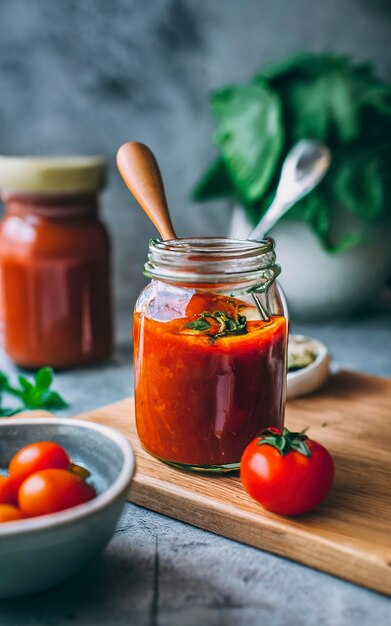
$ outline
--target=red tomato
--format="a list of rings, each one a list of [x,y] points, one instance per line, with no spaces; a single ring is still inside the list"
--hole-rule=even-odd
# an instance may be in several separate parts
[[[18,501],[22,513],[28,517],[50,514],[59,511],[87,502],[95,497],[95,493],[92,487],[87,484],[76,475],[64,469],[47,469],[35,473],[28,477],[22,484],[19,490]]]
[[[23,480],[31,474],[44,469],[68,469],[70,465],[70,458],[64,449],[58,444],[54,442],[36,442],[21,449],[14,455],[9,464],[9,476],[13,478]]]
[[[15,506],[7,504],[0,504],[0,523],[14,521],[23,519],[23,516],[20,510]]]
[[[18,479],[15,479],[3,476],[0,476],[0,504],[17,505],[18,501],[18,492],[20,485],[22,481]]]
[[[248,494],[269,511],[284,515],[299,515],[317,506],[326,496],[332,485],[334,473],[334,466],[332,458],[328,451],[321,445],[307,437],[302,433],[290,433],[287,428],[281,433],[275,429],[270,429],[251,442],[244,451],[241,461],[240,477],[244,487]]]
[[[7,480],[7,477],[3,475],[0,475],[0,494],[3,486],[3,484],[4,486]]]

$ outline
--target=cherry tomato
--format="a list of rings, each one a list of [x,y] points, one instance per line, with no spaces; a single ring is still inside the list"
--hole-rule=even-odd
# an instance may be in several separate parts
[[[95,493],[92,487],[90,486],[73,473],[63,469],[46,469],[35,473],[28,477],[22,484],[19,490],[18,501],[22,513],[28,517],[50,514],[59,511],[87,502],[95,497]]]
[[[18,451],[11,460],[9,466],[9,476],[12,478],[23,480],[31,474],[44,469],[67,469],[70,465],[70,459],[66,451],[58,444],[54,442],[37,442],[26,446]]]
[[[332,485],[334,473],[334,466],[332,458],[328,451],[321,445],[307,437],[302,433],[293,433],[286,429],[281,433],[275,429],[269,429],[251,442],[244,451],[241,461],[240,478],[247,493],[266,509],[275,513],[292,516],[301,514],[317,506],[326,496]]]
[[[18,491],[22,480],[18,479],[11,478],[3,476],[0,476],[0,504],[17,505],[18,501]]]
[[[14,521],[23,519],[23,516],[20,510],[15,506],[8,504],[0,504],[0,523]]]

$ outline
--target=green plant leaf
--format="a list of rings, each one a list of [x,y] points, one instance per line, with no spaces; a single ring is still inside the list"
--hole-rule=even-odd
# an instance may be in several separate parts
[[[232,182],[223,159],[219,156],[209,167],[194,188],[192,194],[192,198],[197,201],[205,201],[218,199],[235,195],[235,189]]]
[[[202,332],[208,336],[212,346],[219,338],[232,335],[241,335],[247,333],[247,317],[237,312],[234,317],[223,311],[205,311],[196,315],[198,319],[185,324],[183,328],[188,328],[198,332]],[[212,324],[208,320],[210,319],[219,324],[218,332],[204,332],[212,328]]]
[[[265,191],[273,176],[281,151],[283,143],[283,133],[281,119],[281,109],[278,97],[269,90],[265,85],[257,84],[229,87],[212,93],[211,104],[213,112],[218,122],[218,126],[215,136],[216,143],[220,149],[228,172],[241,198],[250,203],[260,198]]]
[[[338,240],[334,243],[328,242],[324,244],[325,249],[330,253],[334,254],[342,252],[351,248],[366,240],[365,233],[359,230],[359,231],[347,234],[340,236]]]
[[[332,220],[331,213],[331,207],[339,204],[338,196],[334,188],[334,175],[329,177],[317,188],[301,200],[290,210],[284,219],[298,219],[308,224],[319,239],[326,250],[331,253],[337,253],[349,249],[364,240],[364,234],[362,228],[358,228],[355,232],[348,233],[340,232],[339,236],[331,237],[331,224]]]
[[[304,137],[313,137],[325,141],[332,147],[357,139],[373,129],[373,114],[390,115],[391,103],[390,88],[376,79],[371,65],[367,63],[354,65],[347,57],[330,54],[314,55],[305,52],[263,69],[254,79],[269,82],[270,87],[278,92],[283,104],[283,113],[288,143],[292,143]],[[364,123],[365,108],[372,108],[370,124]]]
[[[192,330],[199,331],[203,331],[207,330],[211,328],[211,324],[207,320],[203,318],[198,319],[185,324],[185,328],[188,328]]]
[[[41,399],[42,401],[41,407],[53,410],[59,410],[65,408],[69,406],[61,396],[55,391],[50,391],[48,395]]]
[[[22,393],[30,391],[33,387],[33,384],[27,380],[24,376],[20,375],[18,377],[18,381],[20,386],[22,390]]]
[[[3,417],[12,417],[12,416],[17,414],[24,410],[23,408],[10,408],[0,407],[0,418]]]
[[[264,67],[255,75],[254,80],[257,81],[268,82],[285,78],[288,76],[296,75],[300,74],[303,68],[307,66],[310,67],[313,59],[311,54],[304,52],[300,52],[268,65]]]
[[[18,376],[19,387],[11,385],[8,377],[2,372],[0,372],[0,404],[2,399],[2,394],[8,394],[17,398],[22,405],[14,408],[5,408],[0,406],[0,417],[6,417],[27,409],[45,408],[55,410],[61,409],[68,406],[64,399],[55,391],[50,388],[53,381],[53,372],[51,368],[46,367],[38,371],[35,375],[33,382],[30,381],[22,375]]]
[[[308,52],[300,52],[263,67],[255,76],[256,81],[276,82],[288,79],[297,79],[301,77],[310,77],[317,76],[331,69],[341,71],[347,71],[353,66],[347,56],[330,53],[313,54]],[[358,67],[372,68],[367,64],[363,64]]]
[[[356,139],[360,132],[360,106],[353,82],[338,71],[329,71],[309,78],[305,76],[292,80],[288,80],[280,87],[280,95],[284,104],[285,122],[289,130],[290,143],[293,144],[303,138],[315,138],[333,146],[336,142],[345,143]]]
[[[38,387],[43,390],[47,389],[51,386],[53,379],[53,370],[48,367],[44,367],[39,370],[35,375],[35,383],[36,387]]]
[[[331,169],[322,184],[295,206],[286,218],[295,217],[308,223],[328,251],[336,252],[352,247],[367,237],[366,223],[379,223],[391,213],[391,186],[389,172],[391,168],[391,85],[378,79],[369,63],[354,64],[348,57],[329,53],[320,54],[300,53],[264,68],[256,75],[250,85],[227,87],[212,94],[211,101],[213,111],[218,123],[215,139],[221,155],[206,174],[199,198],[234,196],[240,201],[252,223],[256,224],[264,213],[274,196],[283,159],[294,143],[304,138],[313,138],[324,142],[331,148],[333,157]]]
[[[9,381],[9,380],[8,376],[4,373],[0,371],[0,394],[2,390],[8,387]]]
[[[327,241],[329,236],[330,223],[329,212],[329,204],[326,197],[322,192],[321,187],[319,187],[300,200],[290,211],[287,215],[288,219],[296,218],[301,220],[310,225],[321,241]]]
[[[364,149],[356,151],[347,159],[341,162],[336,170],[333,183],[336,194],[340,203],[346,207],[353,214],[369,222],[374,222],[387,209],[385,196],[386,178],[390,173],[384,171],[383,159],[380,153]]]
[[[363,105],[365,105],[371,108],[382,115],[386,116],[391,117],[391,87],[388,85],[373,85],[363,96],[362,101]]]

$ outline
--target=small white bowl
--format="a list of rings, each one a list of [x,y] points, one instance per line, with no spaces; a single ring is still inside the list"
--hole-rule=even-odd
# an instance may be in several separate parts
[[[316,339],[296,334],[295,338],[302,340],[310,340],[316,353],[316,358],[312,363],[305,367],[294,372],[289,372],[287,376],[287,398],[288,400],[311,393],[323,385],[329,375],[330,356],[325,344]]]
[[[58,584],[73,573],[89,560],[103,550],[111,538],[122,510],[135,469],[134,451],[126,438],[113,429],[90,422],[66,418],[13,418],[0,421],[0,468],[5,470],[13,454],[22,447],[35,441],[56,441],[66,449],[73,461],[86,467],[91,473],[91,481],[97,492],[96,498],[86,503],[54,514],[18,521],[0,524],[0,598],[15,597],[40,591]]]

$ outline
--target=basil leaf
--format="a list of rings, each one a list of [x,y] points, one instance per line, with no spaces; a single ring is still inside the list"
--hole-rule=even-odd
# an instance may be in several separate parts
[[[20,375],[18,377],[18,381],[22,389],[22,393],[30,391],[33,387],[33,384],[28,381],[24,376]]]
[[[387,209],[385,193],[387,172],[384,171],[381,154],[364,150],[353,153],[349,158],[341,162],[334,175],[334,188],[340,202],[353,214],[369,222],[374,222]]]
[[[303,198],[292,208],[288,215],[288,219],[299,219],[310,225],[321,240],[328,241],[329,238],[330,226],[329,203],[327,197],[323,194],[321,185],[319,187]]]
[[[269,90],[265,85],[256,84],[242,86],[230,87],[212,93],[211,100],[212,110],[218,122],[218,126],[215,136],[215,141],[220,149],[228,172],[240,196],[248,203],[258,199],[265,191],[273,176],[281,153],[283,142],[283,135],[280,103],[278,97]]]
[[[39,370],[35,375],[35,385],[42,389],[48,389],[52,383],[53,379],[53,370],[48,367],[44,367]]]
[[[6,408],[0,407],[0,418],[3,417],[12,417],[12,416],[17,414],[24,410],[23,408],[15,408],[17,409],[10,408]]]
[[[51,368],[47,367],[38,371],[35,375],[33,382],[31,382],[22,375],[18,376],[19,387],[11,385],[8,378],[4,373],[0,371],[0,417],[6,417],[17,413],[26,409],[46,408],[55,410],[64,408],[68,406],[61,396],[56,392],[50,389],[53,379],[53,372]],[[21,405],[15,408],[5,408],[1,407],[2,396],[3,392],[18,398]]]
[[[199,331],[203,331],[207,330],[211,328],[211,324],[207,320],[203,318],[200,318],[196,320],[185,324],[185,327],[194,330]]]
[[[271,87],[275,89],[283,102],[284,120],[291,144],[304,137],[312,137],[323,140],[332,145],[336,142],[345,143],[357,138],[362,130],[361,115],[365,97],[368,93],[368,86],[375,81],[371,66],[367,64],[353,65],[347,57],[330,54],[315,55],[304,53],[295,56],[279,64],[264,69],[255,77],[255,81],[268,81]]]
[[[293,79],[287,79],[279,88],[279,94],[282,100],[284,109],[285,125],[288,130],[289,144],[292,145],[296,142],[306,137],[319,139],[332,146],[336,142],[345,143],[355,139],[359,134],[361,126],[360,109],[361,105],[358,99],[354,83],[346,76],[340,72],[330,69],[318,75],[302,76]]]
[[[206,318],[212,319],[220,325],[217,333],[206,333],[209,338],[210,343],[213,345],[219,338],[231,335],[241,335],[247,333],[247,318],[243,315],[237,314],[237,318],[232,317],[222,311],[205,311],[197,315],[198,319],[184,325],[185,328],[190,328],[196,331],[203,331],[211,329],[212,325]]]
[[[254,80],[269,81],[284,78],[293,74],[298,74],[306,66],[310,67],[313,62],[312,55],[304,52],[300,52],[290,57],[285,58],[262,68],[260,72],[254,76]]]
[[[302,138],[313,138],[324,142],[330,146],[333,156],[332,166],[322,183],[308,197],[301,200],[283,219],[297,218],[309,224],[327,250],[335,252],[349,248],[369,236],[365,224],[381,222],[390,213],[391,199],[391,188],[389,173],[391,166],[391,85],[376,78],[371,64],[355,64],[347,57],[328,53],[320,54],[301,53],[262,69],[254,78],[250,85],[228,87],[212,94],[211,101],[213,111],[218,123],[215,139],[221,155],[204,178],[204,197],[214,192],[216,197],[237,196],[252,224],[256,224],[269,206],[274,196],[283,160],[294,143]]]
[[[314,54],[306,52],[300,52],[269,65],[262,68],[259,73],[255,75],[255,80],[267,81],[271,83],[289,79],[297,79],[301,77],[311,77],[328,72],[331,68],[334,70],[347,70],[352,67],[351,63],[347,57],[340,55],[336,55],[332,53]],[[362,64],[360,67],[368,68],[368,64]]]
[[[58,410],[69,407],[68,405],[64,400],[58,393],[54,391],[50,391],[45,397],[41,397],[41,408],[45,408],[53,410]]]
[[[224,160],[220,157],[218,157],[207,170],[194,188],[192,194],[193,200],[202,201],[217,199],[236,195],[235,194],[235,189],[228,173]]]
[[[9,381],[9,379],[7,375],[0,371],[0,392],[4,389],[8,387]]]

